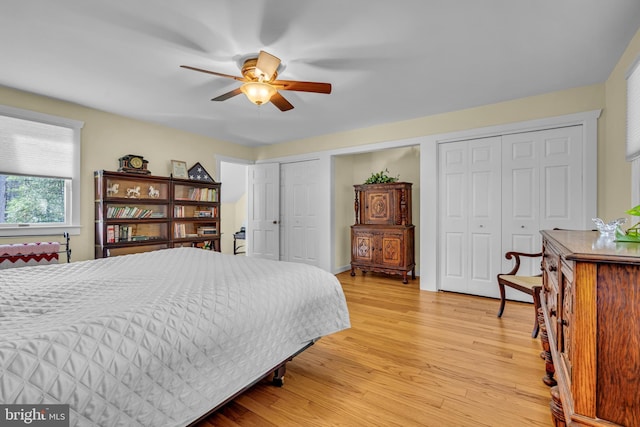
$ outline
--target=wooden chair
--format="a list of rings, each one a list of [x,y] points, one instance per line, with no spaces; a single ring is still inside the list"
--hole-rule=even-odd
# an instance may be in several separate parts
[[[505,296],[505,286],[512,288],[530,295],[532,295],[534,304],[534,327],[532,333],[532,338],[536,338],[539,332],[538,313],[538,309],[540,306],[540,292],[542,288],[542,275],[532,276],[525,276],[517,275],[521,262],[521,257],[541,257],[543,253],[527,253],[511,251],[505,254],[506,259],[515,259],[515,265],[512,270],[505,274],[498,274],[497,279],[499,287],[501,300],[500,301],[500,307],[496,317],[501,317],[503,313],[506,301]]]

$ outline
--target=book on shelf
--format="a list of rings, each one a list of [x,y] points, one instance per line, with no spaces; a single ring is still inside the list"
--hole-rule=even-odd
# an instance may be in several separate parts
[[[178,223],[174,224],[174,238],[186,238],[187,236],[186,229],[186,225],[182,223]]]
[[[149,209],[144,209],[134,206],[109,206],[107,209],[107,218],[114,218],[141,219],[150,217],[154,214],[153,210]]]
[[[106,229],[107,233],[107,243],[117,243],[121,241],[143,240],[147,240],[149,238],[140,239],[136,239],[137,236],[133,235],[133,226],[121,225],[117,224],[115,225],[107,225]]]
[[[217,234],[217,228],[214,226],[202,226],[197,228],[197,234],[200,235],[213,235]]]
[[[214,202],[217,201],[217,189],[213,188],[191,188],[189,191],[188,198],[189,200]]]
[[[115,226],[113,225],[108,225],[107,228],[107,243],[115,243]]]
[[[119,228],[119,239],[116,239],[116,241],[132,241],[133,235],[133,227],[128,225],[120,225]]]
[[[194,213],[194,217],[203,218],[211,218],[215,216],[216,209],[214,208],[210,208],[212,209],[207,209],[195,210]]]

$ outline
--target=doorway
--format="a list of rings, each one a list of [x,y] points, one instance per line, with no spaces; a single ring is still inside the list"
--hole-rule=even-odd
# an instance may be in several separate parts
[[[415,247],[416,271],[419,275],[420,245],[419,221],[420,203],[420,145],[410,145],[401,147],[384,149],[359,153],[337,155],[333,156],[333,168],[334,186],[333,190],[334,222],[334,264],[336,273],[350,269],[351,255],[350,228],[355,222],[354,197],[354,185],[361,184],[374,173],[387,170],[389,176],[398,177],[399,181],[413,183],[412,194],[412,212],[413,222],[416,227],[415,238]]]
[[[230,160],[221,160],[218,164],[218,168],[219,174],[218,181],[222,183],[220,194],[221,210],[221,252],[227,254],[234,254],[234,233],[239,232],[242,227],[246,227],[247,217],[247,175],[249,165],[240,161]],[[246,249],[246,242],[242,241],[237,241],[236,246],[243,245]],[[244,247],[238,251],[244,252]]]

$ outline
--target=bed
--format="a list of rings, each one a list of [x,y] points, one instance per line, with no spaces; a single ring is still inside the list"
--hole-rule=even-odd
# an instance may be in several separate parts
[[[335,276],[312,266],[228,255],[192,248],[177,248],[146,253],[72,263],[5,270],[0,275],[0,404],[70,404],[70,426],[122,426],[126,425],[171,426],[190,425],[275,370],[279,376],[286,361],[323,336],[345,329],[350,326],[347,308],[341,287]]]

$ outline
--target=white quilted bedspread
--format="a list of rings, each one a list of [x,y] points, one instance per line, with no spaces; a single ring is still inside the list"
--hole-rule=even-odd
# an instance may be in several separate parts
[[[182,248],[75,263],[5,270],[0,273],[0,403],[70,403],[71,426],[182,426],[197,418],[267,372],[311,340],[349,327],[349,317],[340,284],[334,276],[317,268],[305,265],[226,255],[200,249]]]

